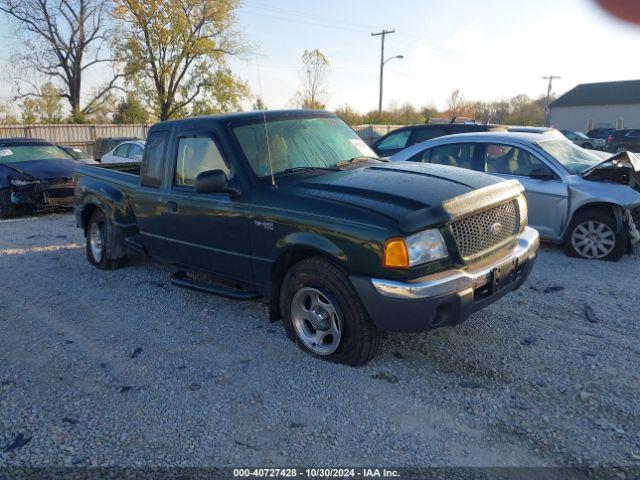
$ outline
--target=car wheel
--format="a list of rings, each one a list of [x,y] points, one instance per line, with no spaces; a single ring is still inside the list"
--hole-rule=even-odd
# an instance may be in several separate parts
[[[317,357],[338,363],[354,366],[364,365],[375,356],[382,344],[383,334],[374,325],[347,275],[337,266],[321,257],[313,257],[295,264],[285,276],[280,296],[280,304],[285,330],[289,338],[301,348]]]
[[[0,192],[0,219],[10,218],[15,215],[15,209],[11,202],[11,196],[10,192]]]
[[[573,219],[568,229],[565,244],[565,250],[568,255],[588,259],[596,259],[612,261],[617,261],[624,256],[628,246],[628,234],[624,228],[619,233],[617,223],[613,215],[600,211],[592,211],[579,214]]]
[[[98,268],[108,270],[116,269],[120,267],[126,251],[123,242],[119,233],[113,224],[109,221],[101,210],[96,210],[92,216],[87,228],[86,235],[86,255],[89,262]]]

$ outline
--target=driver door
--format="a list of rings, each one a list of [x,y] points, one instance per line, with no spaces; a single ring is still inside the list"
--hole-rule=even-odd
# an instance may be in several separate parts
[[[510,145],[498,144],[485,144],[483,152],[483,164],[485,172],[506,179],[517,179],[524,187],[528,205],[529,225],[538,230],[543,237],[553,239],[559,239],[562,232],[562,228],[565,223],[568,210],[568,188],[560,176],[549,167],[543,160],[527,149]],[[532,171],[541,169],[547,171],[553,175],[553,179],[543,179],[531,178]]]
[[[231,279],[243,281],[252,281],[252,276],[248,227],[248,203],[240,196],[232,197],[227,193],[199,193],[195,191],[195,181],[198,174],[205,171],[220,170],[225,172],[229,180],[233,179],[234,171],[232,163],[221,147],[214,133],[209,131],[186,131],[178,134],[176,141],[176,150],[172,157],[172,182],[167,197],[169,207],[166,215],[171,217],[169,236],[172,244],[172,258],[175,263],[198,270],[210,272]]]

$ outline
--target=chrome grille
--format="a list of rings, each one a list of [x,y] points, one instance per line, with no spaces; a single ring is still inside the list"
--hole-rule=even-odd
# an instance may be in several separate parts
[[[517,234],[519,226],[519,218],[517,201],[513,200],[477,214],[452,222],[451,226],[453,235],[462,258],[466,260],[479,256],[496,246],[505,242]]]

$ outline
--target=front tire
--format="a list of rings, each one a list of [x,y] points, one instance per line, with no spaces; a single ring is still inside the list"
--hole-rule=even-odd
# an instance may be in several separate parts
[[[592,210],[580,213],[572,220],[567,232],[565,242],[565,251],[567,255],[591,260],[595,259],[611,261],[619,261],[627,251],[629,239],[625,229],[618,230],[617,222],[613,214],[598,210]]]
[[[354,366],[364,365],[375,356],[382,344],[383,334],[375,327],[350,280],[343,270],[321,257],[312,257],[296,264],[287,272],[282,285],[280,297],[280,309],[282,313],[284,328],[289,338],[301,348],[317,357],[338,363]]]
[[[86,236],[86,254],[88,261],[99,269],[110,270],[120,268],[126,252],[121,236],[115,227],[104,214],[101,210],[96,210],[93,214],[87,227]]]

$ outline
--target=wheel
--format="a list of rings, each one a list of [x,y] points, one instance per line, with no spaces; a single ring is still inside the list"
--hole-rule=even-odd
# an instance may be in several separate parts
[[[11,196],[10,192],[0,192],[0,219],[10,218],[15,215],[15,210],[11,202]]]
[[[87,228],[86,235],[86,255],[89,262],[98,268],[108,270],[115,269],[121,266],[126,251],[121,236],[113,224],[109,221],[101,210],[96,210],[93,214]]]
[[[588,149],[593,149],[593,145],[590,143],[585,143],[583,146],[583,148]]]
[[[286,273],[281,290],[280,304],[285,330],[289,338],[304,350],[320,358],[339,363],[355,366],[363,365],[373,358],[382,345],[383,335],[374,325],[347,275],[337,266],[321,257],[312,257],[296,264]]]
[[[597,259],[613,261],[618,261],[626,253],[629,239],[625,228],[618,232],[617,222],[612,214],[599,210],[593,210],[578,214],[572,221],[568,229],[565,244],[565,250],[568,255],[588,259]]]

